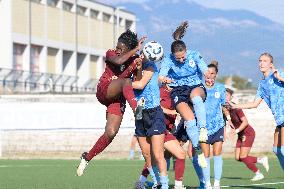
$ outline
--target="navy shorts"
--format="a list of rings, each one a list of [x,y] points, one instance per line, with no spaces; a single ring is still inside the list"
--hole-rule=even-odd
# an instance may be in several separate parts
[[[144,109],[142,112],[143,118],[140,120],[136,120],[135,123],[136,128],[135,129],[135,133],[137,137],[150,137],[154,135],[159,135],[164,134],[166,130],[166,126],[164,121],[165,119],[164,114],[160,106],[157,107],[149,109]]]
[[[171,98],[173,99],[175,107],[180,103],[182,102],[189,103],[187,104],[192,105],[192,103],[190,99],[190,94],[193,89],[199,87],[203,89],[205,93],[205,96],[207,96],[207,93],[205,88],[203,84],[197,84],[199,85],[189,86],[182,86],[174,87],[172,90],[171,94]],[[204,100],[205,102],[205,99]]]
[[[221,128],[216,132],[213,134],[208,136],[208,140],[206,142],[207,144],[211,144],[211,145],[215,143],[216,142],[223,142],[224,140],[224,127]]]
[[[280,129],[283,127],[284,127],[284,123],[281,124],[276,127]]]
[[[189,138],[187,134],[186,130],[184,126],[184,124],[179,124],[177,127],[177,128],[173,134],[175,136],[178,141],[186,142],[190,139]]]

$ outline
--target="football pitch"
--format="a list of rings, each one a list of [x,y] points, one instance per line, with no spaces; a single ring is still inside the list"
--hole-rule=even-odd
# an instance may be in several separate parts
[[[3,189],[133,189],[135,183],[139,177],[144,162],[139,160],[95,160],[90,163],[85,173],[82,177],[75,177],[76,167],[80,160],[0,160],[0,188]],[[284,189],[284,173],[281,169],[276,158],[270,158],[270,170],[268,175],[263,168],[264,167],[258,166],[265,175],[265,179],[257,182],[251,182],[250,180],[253,175],[242,163],[237,162],[232,159],[224,159],[223,173],[223,177],[221,181],[222,188],[246,188],[269,189]],[[196,188],[198,184],[197,178],[192,166],[191,161],[187,160],[184,179],[184,185],[188,188]],[[174,173],[171,166],[169,173],[171,189],[174,182]],[[213,160],[211,160],[211,176],[213,173]],[[213,178],[210,179],[213,183]]]

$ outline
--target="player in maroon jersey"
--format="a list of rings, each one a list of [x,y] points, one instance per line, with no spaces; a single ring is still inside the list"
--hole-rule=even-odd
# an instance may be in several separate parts
[[[77,169],[77,175],[82,176],[87,165],[90,160],[101,152],[109,145],[116,135],[120,127],[125,109],[126,101],[127,101],[135,114],[136,119],[142,119],[142,112],[137,110],[141,108],[137,108],[137,104],[133,90],[132,83],[130,79],[131,75],[135,72],[137,66],[135,61],[140,57],[135,53],[140,50],[145,39],[143,36],[139,41],[137,37],[137,34],[129,30],[126,31],[119,36],[115,50],[108,50],[106,53],[106,65],[105,70],[101,77],[97,86],[97,91],[96,95],[99,102],[107,107],[106,114],[106,122],[105,131],[103,135],[98,139],[96,143],[93,147],[88,153],[84,152],[81,157],[81,161]]]
[[[249,169],[255,173],[255,176],[250,180],[255,181],[256,181],[260,180],[264,178],[263,174],[260,171],[256,166],[257,165],[254,164],[259,163],[263,165],[268,172],[269,168],[268,159],[266,156],[260,158],[260,157],[249,156],[249,154],[253,144],[255,136],[255,132],[253,128],[248,124],[248,121],[246,117],[241,109],[229,109],[230,114],[231,115],[226,118],[231,120],[235,128],[232,130],[231,135],[237,134],[238,138],[236,144],[235,155],[235,159],[244,163]],[[233,92],[230,88],[226,88],[226,101],[229,102],[231,101]]]

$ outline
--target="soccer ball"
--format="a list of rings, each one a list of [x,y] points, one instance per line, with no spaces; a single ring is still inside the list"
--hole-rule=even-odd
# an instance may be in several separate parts
[[[143,53],[144,55],[148,60],[156,62],[162,60],[164,55],[163,47],[157,42],[156,41],[152,41],[147,43],[146,43],[144,47],[143,48]]]

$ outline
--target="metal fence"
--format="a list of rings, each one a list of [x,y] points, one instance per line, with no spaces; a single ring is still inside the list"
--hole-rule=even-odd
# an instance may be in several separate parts
[[[2,68],[0,68],[0,92],[3,94],[10,94],[33,93],[95,93],[96,91],[97,79],[90,79],[85,82],[82,86],[78,86],[78,77],[74,76],[55,74],[36,72],[25,71],[21,70],[17,70]]]

